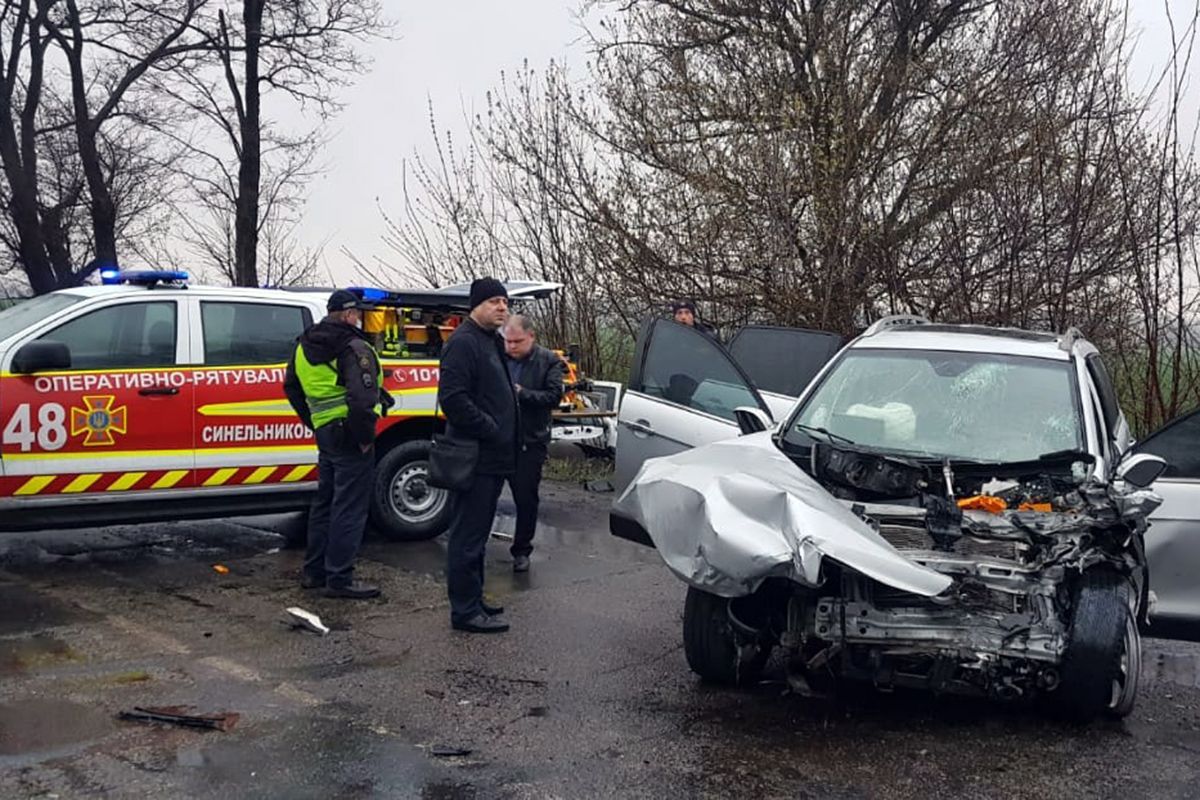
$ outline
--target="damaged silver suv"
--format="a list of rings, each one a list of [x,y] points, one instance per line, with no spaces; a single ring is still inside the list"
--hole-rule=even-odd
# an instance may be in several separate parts
[[[689,585],[683,616],[687,662],[702,678],[731,684],[754,680],[774,650],[784,650],[791,684],[802,692],[821,693],[841,678],[1010,700],[1046,696],[1070,717],[1125,716],[1135,706],[1141,655],[1140,627],[1150,600],[1144,540],[1148,516],[1161,501],[1149,488],[1166,465],[1158,456],[1129,454],[1129,430],[1097,349],[1075,330],[1059,335],[982,327],[931,324],[917,317],[891,317],[877,323],[822,365],[812,354],[832,350],[827,333],[760,328],[743,331],[726,352],[696,332],[662,319],[648,322],[639,338],[636,363],[621,411],[617,463],[618,498],[610,518],[613,534],[655,546],[671,570]],[[806,386],[796,399],[781,391],[787,383]]]

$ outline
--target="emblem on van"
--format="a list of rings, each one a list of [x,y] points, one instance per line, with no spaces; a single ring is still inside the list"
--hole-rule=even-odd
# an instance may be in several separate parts
[[[71,436],[86,434],[83,446],[112,446],[115,442],[114,434],[125,434],[127,429],[127,406],[113,407],[115,396],[83,396],[84,408],[71,407]]]

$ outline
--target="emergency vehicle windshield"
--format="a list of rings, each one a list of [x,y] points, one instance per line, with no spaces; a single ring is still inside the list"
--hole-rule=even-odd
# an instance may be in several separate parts
[[[24,300],[0,312],[0,342],[1,342],[22,331],[30,325],[83,300],[82,296],[70,294],[55,293]]]

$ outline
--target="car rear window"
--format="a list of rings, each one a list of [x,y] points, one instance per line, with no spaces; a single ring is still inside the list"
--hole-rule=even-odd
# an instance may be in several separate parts
[[[286,363],[295,347],[295,340],[311,323],[311,315],[306,307],[260,303],[218,302],[202,301],[201,306],[205,360],[205,365],[249,365]]]

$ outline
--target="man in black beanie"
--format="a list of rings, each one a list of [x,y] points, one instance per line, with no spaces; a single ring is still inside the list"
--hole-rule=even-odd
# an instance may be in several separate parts
[[[474,280],[469,293],[470,314],[451,335],[442,349],[438,401],[447,419],[447,434],[458,439],[473,439],[479,442],[479,456],[471,487],[453,496],[454,510],[449,530],[447,579],[453,629],[475,633],[499,633],[510,627],[502,617],[503,608],[483,603],[484,563],[485,551],[504,479],[515,470],[518,424],[518,414],[515,393],[505,365],[504,342],[498,332],[508,318],[507,293],[502,283],[490,277]]]
[[[715,329],[710,325],[699,320],[695,303],[690,300],[677,300],[671,304],[671,310],[674,321],[695,329],[720,344],[720,339]]]

